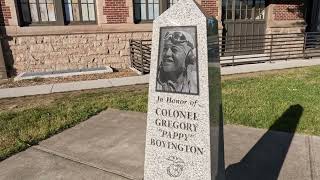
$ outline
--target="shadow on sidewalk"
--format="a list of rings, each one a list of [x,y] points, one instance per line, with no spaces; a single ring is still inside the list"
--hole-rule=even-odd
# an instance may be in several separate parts
[[[303,107],[300,105],[293,105],[288,108],[282,115],[269,129],[252,148],[244,157],[239,163],[233,164],[228,166],[226,170],[226,180],[274,180],[278,179],[279,174],[285,159],[293,138],[295,132],[298,125],[303,112]],[[288,133],[275,132],[271,130],[279,130],[289,132]]]

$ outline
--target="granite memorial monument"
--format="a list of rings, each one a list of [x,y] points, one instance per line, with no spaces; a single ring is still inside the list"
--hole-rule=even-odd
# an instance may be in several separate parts
[[[144,180],[168,180],[172,179],[195,180],[220,180],[224,179],[223,121],[222,113],[220,67],[217,46],[217,22],[214,18],[207,16],[193,0],[180,0],[179,2],[166,11],[154,21],[153,27],[152,46],[147,124],[144,173]]]

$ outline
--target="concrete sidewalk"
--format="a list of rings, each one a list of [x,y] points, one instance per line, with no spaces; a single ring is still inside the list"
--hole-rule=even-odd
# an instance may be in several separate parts
[[[149,81],[149,76],[147,75],[143,75],[145,76],[135,76],[122,78],[104,79],[84,81],[79,81],[66,83],[62,83],[43,85],[25,87],[11,88],[0,89],[0,99],[3,98],[7,98],[27,96],[35,95],[48,94],[62,92],[67,92],[72,91],[83,90],[103,88],[122,86],[140,84],[145,84]]]
[[[146,114],[135,112],[128,112],[110,109],[72,128],[41,142],[38,146],[34,146],[23,152],[17,154],[7,159],[0,163],[0,180],[18,180],[22,179],[26,180],[43,179],[49,180],[54,179],[76,180],[81,179],[101,179],[116,180],[143,179],[144,152],[146,119]],[[320,179],[320,137],[297,135],[251,128],[227,125],[224,129],[226,172],[228,179],[235,180],[273,180],[277,179],[286,180],[315,180]]]
[[[120,78],[106,79],[82,81],[63,83],[44,85],[25,87],[13,88],[0,89],[0,98],[8,98],[26,96],[63,92],[92,89],[113,87],[118,86],[132,85],[139,84],[147,84],[149,81],[149,75],[145,75],[141,76],[137,76]],[[234,66],[227,67],[223,67],[221,71],[222,75],[226,75],[244,73],[284,69],[291,68],[311,66],[316,65],[320,65],[320,58],[315,58],[307,60],[303,59],[284,61],[278,61],[270,63],[269,62],[265,63],[253,64]]]

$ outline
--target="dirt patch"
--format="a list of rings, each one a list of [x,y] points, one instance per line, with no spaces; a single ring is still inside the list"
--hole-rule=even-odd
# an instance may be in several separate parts
[[[12,79],[4,80],[0,81],[0,89],[7,88],[22,87],[39,85],[50,84],[61,83],[79,81],[93,80],[102,79],[118,78],[122,77],[137,76],[137,73],[136,73],[129,69],[123,69],[125,70],[121,70],[118,72],[109,73],[97,74],[84,75],[70,76],[65,77],[49,78],[38,78],[30,80],[27,80],[15,81]]]

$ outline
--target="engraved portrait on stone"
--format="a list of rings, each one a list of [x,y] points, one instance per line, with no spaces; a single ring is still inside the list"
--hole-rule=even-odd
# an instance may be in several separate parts
[[[180,27],[161,27],[160,30],[159,55],[157,68],[156,91],[161,92],[177,93],[186,94],[198,95],[199,93],[198,67],[197,48],[196,27],[190,26],[182,26]]]

